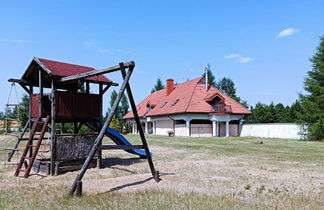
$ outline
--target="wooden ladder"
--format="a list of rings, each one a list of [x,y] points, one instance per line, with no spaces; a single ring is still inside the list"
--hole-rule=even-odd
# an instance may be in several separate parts
[[[32,127],[28,142],[27,143],[18,165],[14,175],[17,176],[19,175],[20,171],[25,172],[24,177],[24,178],[28,178],[34,162],[38,153],[39,149],[42,144],[42,141],[44,137],[50,118],[50,116],[47,116],[43,121],[41,118],[37,118]],[[33,145],[33,140],[36,133],[36,129],[39,124],[43,124],[43,126],[40,133],[38,135],[40,136],[37,138],[37,142],[36,145]],[[26,161],[27,160],[29,160],[28,164],[26,168],[27,169],[22,169],[22,167]],[[29,150],[33,151],[31,157],[27,157],[28,151],[31,151]]]

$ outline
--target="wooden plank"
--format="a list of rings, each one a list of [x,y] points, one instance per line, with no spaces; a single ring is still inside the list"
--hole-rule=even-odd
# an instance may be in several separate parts
[[[9,80],[8,78],[8,82],[13,82],[18,83],[21,84],[19,83],[27,85],[29,84],[29,82],[25,80],[19,79],[10,78]]]
[[[51,90],[51,129],[51,144],[52,142],[51,151],[51,157],[50,155],[51,160],[50,173],[52,176],[55,175],[56,171],[55,167],[56,153],[56,138],[55,134],[56,134],[55,128],[56,118],[56,99],[55,95],[56,91],[56,83],[54,79],[52,79]]]
[[[45,65],[44,66],[42,62],[41,64],[41,61],[36,57],[33,58],[33,59],[45,72],[51,76],[52,74],[51,70],[49,70]]]
[[[60,79],[60,82],[64,82],[81,79],[93,76],[96,76],[108,73],[114,72],[120,70],[120,65],[116,65],[116,66],[109,67],[104,69],[96,69],[90,72],[83,73],[81,74],[64,77]],[[135,62],[134,61],[130,61],[122,64],[126,67],[124,68],[128,68],[132,66],[134,67],[135,66]]]
[[[142,143],[144,147],[147,158],[152,175],[153,176],[155,181],[158,182],[161,180],[157,174],[159,173],[155,171],[155,168],[152,159],[144,133],[138,114],[135,102],[129,83],[127,83],[126,88],[127,93],[128,97],[133,113],[141,139]],[[122,76],[125,81],[127,75],[123,63],[120,63],[121,71]],[[135,67],[130,67],[128,71],[133,71],[133,68]]]
[[[105,150],[124,149],[122,150],[129,149],[144,149],[144,146],[142,145],[101,145],[100,149]]]

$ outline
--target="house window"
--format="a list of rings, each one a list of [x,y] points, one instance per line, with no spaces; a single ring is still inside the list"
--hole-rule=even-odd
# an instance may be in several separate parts
[[[176,99],[171,105],[171,106],[175,106],[178,102],[180,99]]]
[[[223,100],[219,97],[217,96],[214,98],[213,99],[211,102],[211,106],[215,109],[216,109],[220,106],[220,102]]]
[[[147,106],[147,110],[148,112],[152,110],[154,108],[152,107],[148,104]]]
[[[168,102],[164,102],[160,107],[161,108],[163,108],[167,103]]]

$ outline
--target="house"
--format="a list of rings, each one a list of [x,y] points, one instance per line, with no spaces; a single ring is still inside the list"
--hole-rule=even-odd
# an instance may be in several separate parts
[[[208,137],[215,136],[220,137],[239,136],[244,119],[244,116],[252,114],[249,110],[213,86],[207,85],[204,76],[190,81],[179,84],[175,84],[173,79],[166,80],[166,88],[152,93],[139,104],[137,106],[139,116],[146,133],[162,135],[168,135],[168,131],[173,131],[176,136]],[[129,112],[124,116],[132,125],[132,132],[137,133],[136,122],[135,124],[133,113]]]

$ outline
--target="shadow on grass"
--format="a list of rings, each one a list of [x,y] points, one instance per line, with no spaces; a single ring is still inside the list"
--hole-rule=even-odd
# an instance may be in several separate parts
[[[136,158],[107,158],[102,160],[102,168],[113,168],[111,167],[119,165],[122,166],[130,166],[130,165],[144,161],[144,159]]]
[[[153,177],[150,177],[143,180],[139,181],[138,181],[131,183],[126,184],[115,187],[110,189],[109,191],[105,192],[106,193],[117,191],[127,187],[135,186],[137,185],[144,184],[144,183],[149,181],[153,179]],[[176,173],[160,173],[160,177],[171,175],[173,175]]]

